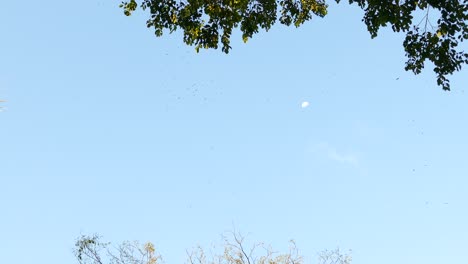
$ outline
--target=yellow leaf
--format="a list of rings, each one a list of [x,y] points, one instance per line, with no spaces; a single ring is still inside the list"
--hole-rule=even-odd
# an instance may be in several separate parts
[[[144,246],[144,247],[146,251],[147,252],[151,254],[155,252],[155,250],[154,246],[151,242],[147,242]]]

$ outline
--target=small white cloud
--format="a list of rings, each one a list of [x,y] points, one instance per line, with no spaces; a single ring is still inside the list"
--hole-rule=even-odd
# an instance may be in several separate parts
[[[311,104],[307,101],[305,101],[301,103],[301,108],[305,108],[309,106]]]

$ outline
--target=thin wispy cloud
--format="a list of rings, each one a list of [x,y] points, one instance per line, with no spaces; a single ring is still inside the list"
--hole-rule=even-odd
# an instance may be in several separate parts
[[[327,151],[328,158],[337,162],[351,165],[356,166],[358,165],[358,159],[356,155],[345,153],[341,153],[337,152],[337,150],[333,148],[329,148]]]
[[[325,157],[333,161],[343,164],[357,167],[359,164],[359,160],[358,156],[354,153],[341,151],[327,143],[319,143],[315,149],[315,152],[318,152],[321,156],[325,155]]]

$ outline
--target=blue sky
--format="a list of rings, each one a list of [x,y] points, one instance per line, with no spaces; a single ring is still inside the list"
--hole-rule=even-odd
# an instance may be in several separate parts
[[[338,247],[352,250],[353,263],[367,264],[422,263],[430,264],[460,262],[468,241],[468,170],[467,75],[465,70],[451,77],[453,91],[445,92],[437,85],[430,66],[418,77],[404,71],[403,36],[384,29],[377,39],[371,40],[361,20],[362,13],[357,7],[332,5],[326,19],[315,19],[298,29],[277,26],[243,44],[239,35],[233,38],[233,49],[228,56],[216,50],[196,52],[182,43],[180,33],[157,39],[145,26],[145,14],[140,12],[129,18],[122,15],[117,1],[36,1],[8,1],[2,3],[0,55],[0,98],[6,100],[0,113],[0,235],[0,263],[76,263],[72,252],[74,241],[80,234],[100,233],[105,240],[117,243],[126,240],[153,241],[167,263],[184,263],[186,250],[198,244],[205,246],[220,242],[221,233],[235,229],[247,235],[249,240],[268,242],[278,250],[287,250],[288,239],[295,239],[307,263],[316,263],[317,252]],[[311,102],[309,107],[301,108],[302,101]]]

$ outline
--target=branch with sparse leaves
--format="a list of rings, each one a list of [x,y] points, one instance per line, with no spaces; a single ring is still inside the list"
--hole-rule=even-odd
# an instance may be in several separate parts
[[[110,243],[106,243],[100,242],[100,237],[96,235],[91,236],[82,236],[75,242],[75,252],[74,252],[79,264],[103,264],[107,263],[112,264],[157,264],[162,262],[161,256],[155,252],[154,246],[150,241],[141,246],[138,242],[131,242],[127,241],[114,248],[110,248]]]
[[[350,250],[349,253],[342,253],[338,248],[334,250],[328,250],[322,251],[319,255],[319,264],[350,264],[352,260],[351,254]]]
[[[205,250],[198,246],[194,251],[188,253],[188,260],[189,264],[303,264],[303,258],[299,253],[294,241],[290,240],[290,248],[288,253],[278,254],[271,249],[271,247],[267,246],[263,243],[257,243],[247,249],[242,235],[238,233],[233,232],[228,236],[223,237],[224,242],[222,254],[212,254],[211,258],[208,259]]]

